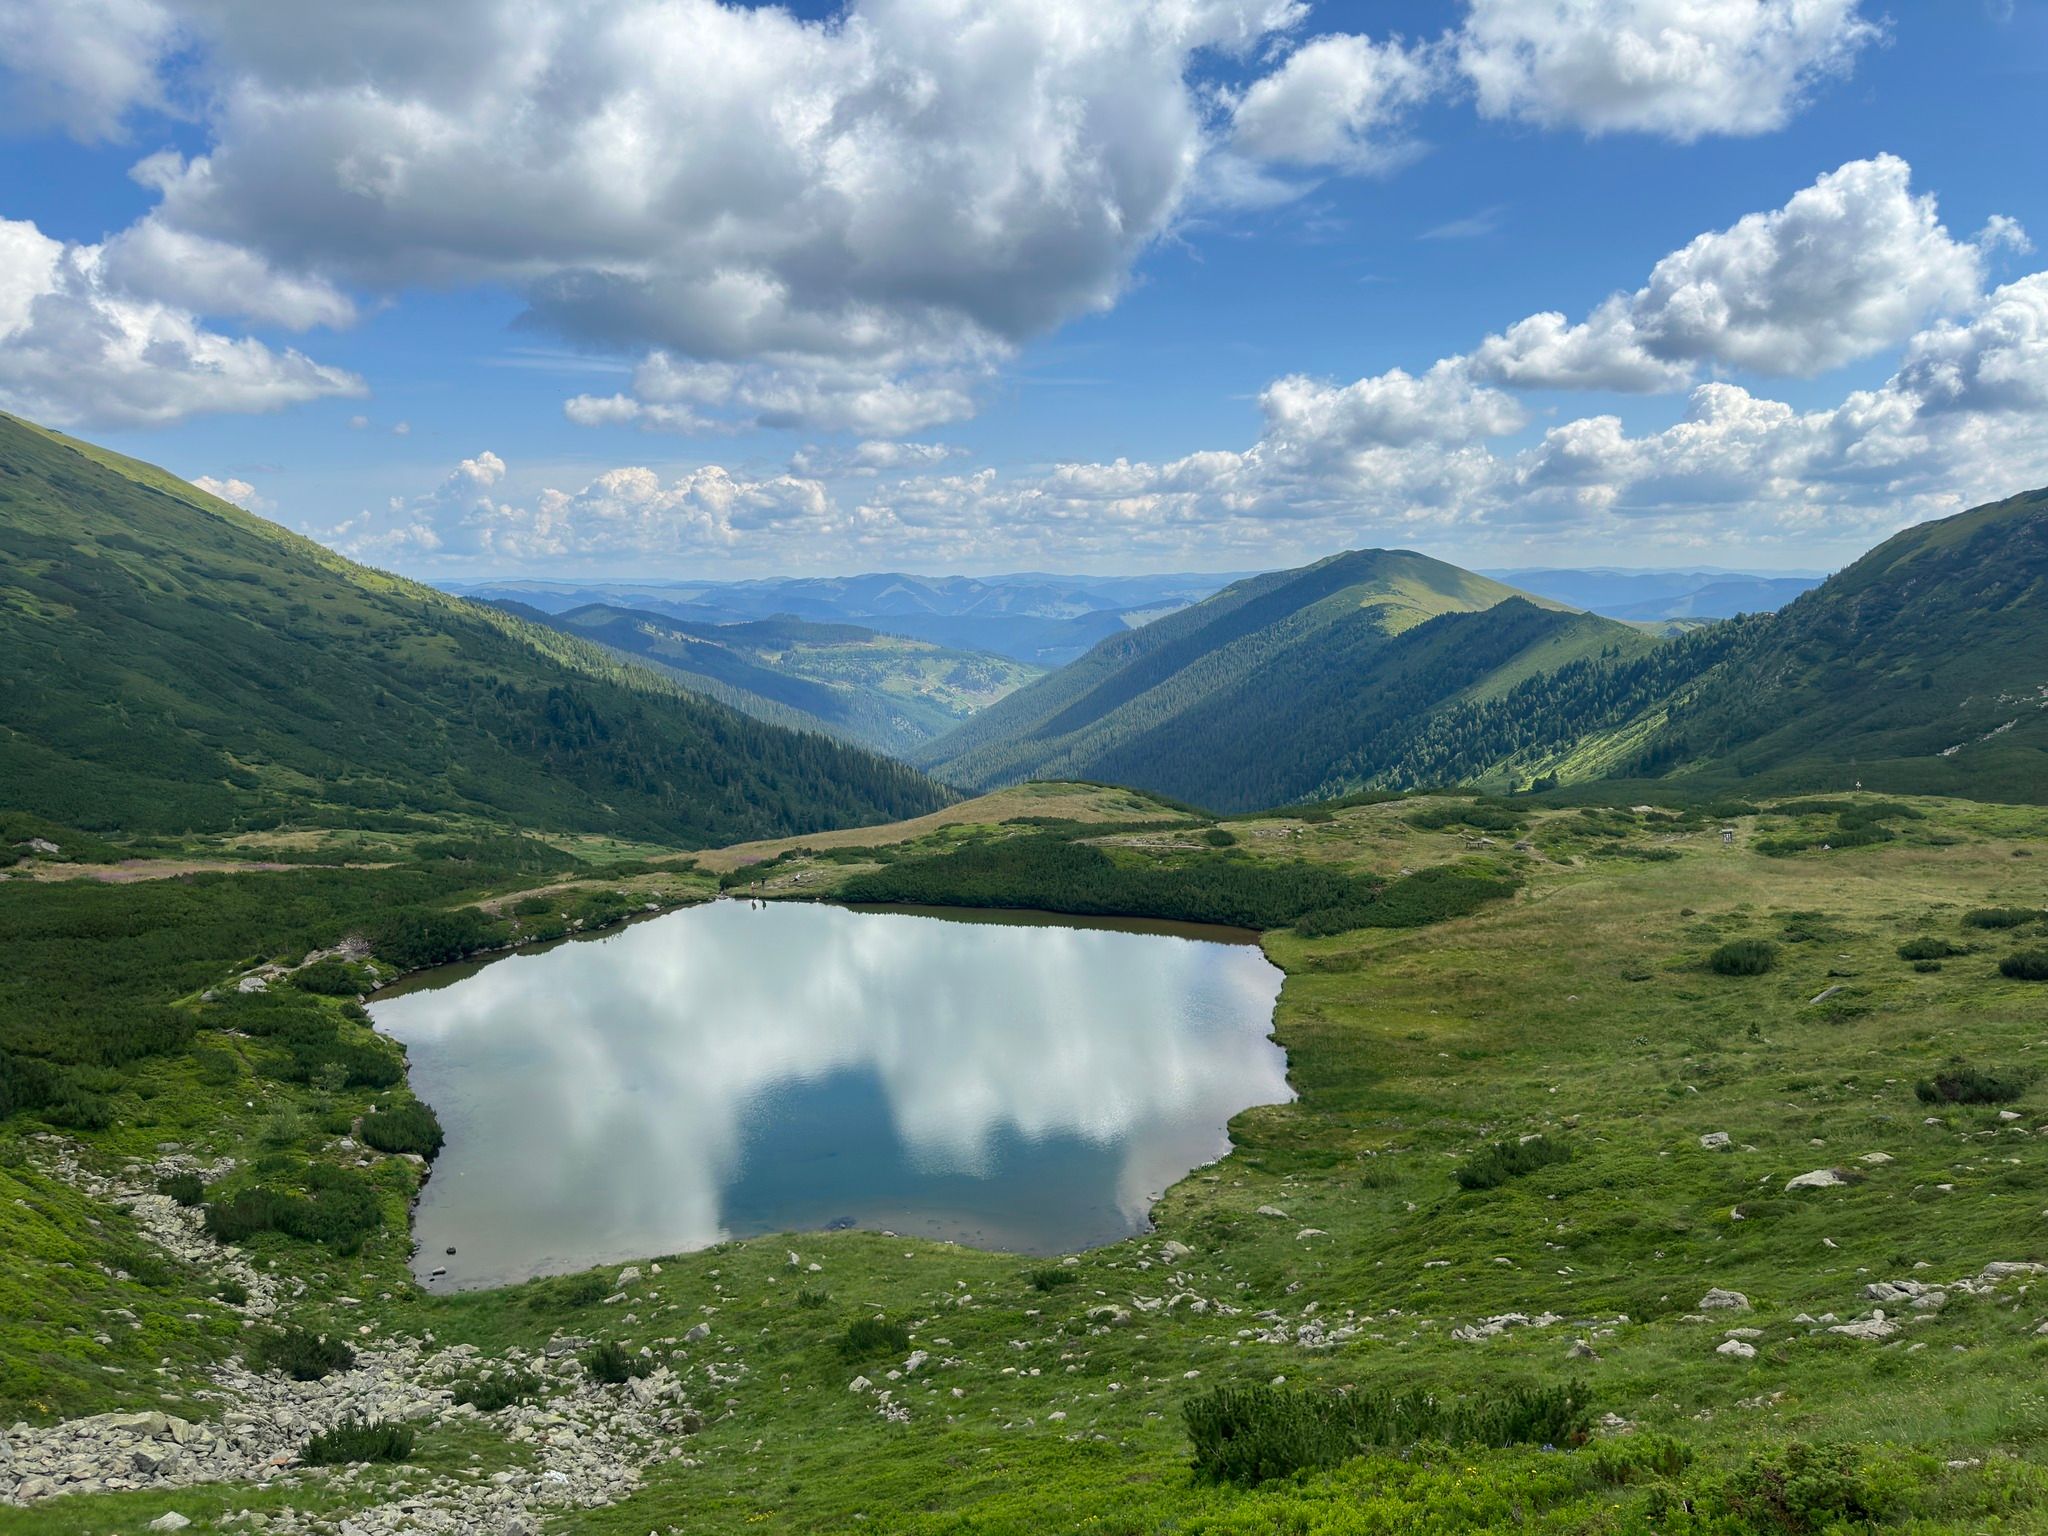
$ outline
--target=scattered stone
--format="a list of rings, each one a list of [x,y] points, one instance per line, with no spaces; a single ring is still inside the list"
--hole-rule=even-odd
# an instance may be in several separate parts
[[[1698,1303],[1698,1309],[1702,1311],[1721,1310],[1746,1311],[1751,1309],[1749,1298],[1743,1293],[1716,1287],[1708,1290]]]
[[[1732,1145],[1732,1139],[1729,1133],[1719,1131],[1701,1135],[1698,1139],[1698,1143],[1701,1148],[1711,1150],[1727,1149]]]
[[[1755,1347],[1742,1339],[1727,1339],[1716,1348],[1716,1354],[1747,1360],[1755,1358],[1757,1353]]]
[[[1837,1170],[1830,1168],[1811,1171],[1790,1179],[1785,1187],[1788,1192],[1809,1189],[1821,1189],[1842,1187],[1848,1182]]]
[[[1880,1166],[1892,1163],[1894,1160],[1890,1155],[1883,1152],[1874,1151],[1862,1155],[1859,1159],[1863,1163],[1874,1166]]]
[[[1286,1212],[1271,1205],[1261,1205],[1256,1209],[1256,1214],[1264,1217],[1285,1219]]]
[[[1567,1352],[1567,1359],[1598,1361],[1602,1358],[1586,1339],[1577,1339],[1573,1343]]]

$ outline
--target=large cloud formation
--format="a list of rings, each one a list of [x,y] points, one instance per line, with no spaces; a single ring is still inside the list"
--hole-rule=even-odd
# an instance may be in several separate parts
[[[1460,27],[1432,42],[1309,33],[1303,0],[857,0],[825,22],[721,0],[382,0],[281,8],[269,0],[0,0],[0,129],[55,128],[88,140],[115,136],[141,112],[190,115],[204,131],[203,153],[150,155],[134,173],[160,200],[136,226],[93,249],[91,283],[102,299],[183,316],[196,342],[170,349],[158,401],[138,407],[90,372],[71,386],[0,356],[0,398],[72,419],[124,424],[198,411],[266,408],[350,386],[330,369],[199,328],[207,316],[294,331],[349,324],[361,299],[426,286],[502,288],[521,296],[528,324],[641,363],[632,390],[568,401],[571,420],[691,433],[792,425],[892,436],[972,413],[978,390],[1020,342],[1115,303],[1140,259],[1198,195],[1221,205],[1293,196],[1320,175],[1384,172],[1413,152],[1406,117],[1428,99],[1472,93],[1482,111],[1593,131],[1754,132],[1784,119],[1819,75],[1845,67],[1876,32],[1853,0],[1602,0],[1595,6],[1472,0]],[[229,376],[174,403],[209,347]]]
[[[938,472],[933,452],[866,450],[864,475],[822,454],[769,477],[706,468],[666,483],[646,469],[617,471],[581,489],[470,512],[449,558],[528,552],[600,565],[623,556],[736,555],[763,567],[815,564],[822,549],[843,562],[1180,561],[1195,553],[1231,564],[1264,563],[1350,544],[1447,541],[1507,548],[1561,530],[1678,550],[1728,537],[1854,546],[1892,527],[2048,480],[2048,271],[1990,284],[1994,252],[2026,250],[2023,233],[1999,218],[1973,241],[1954,238],[1901,159],[1884,157],[1842,165],[1771,209],[1702,235],[1657,263],[1642,286],[1612,296],[1581,322],[1551,312],[1529,317],[1415,373],[1400,368],[1345,383],[1289,375],[1261,394],[1262,431],[1249,448],[1205,450],[1165,462],[1070,463],[1009,479],[986,469]],[[1661,392],[1683,400],[1668,426],[1635,431],[1611,411],[1571,417],[1531,435],[1533,391]],[[1898,357],[1891,376],[1828,407],[1801,410],[1761,392],[1760,379],[1797,376],[1890,350]],[[357,552],[375,557],[402,525],[357,529]]]

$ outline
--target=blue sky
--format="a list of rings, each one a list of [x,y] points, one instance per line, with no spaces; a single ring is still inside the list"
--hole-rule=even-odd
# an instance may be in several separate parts
[[[158,462],[370,562],[418,574],[1248,569],[1375,543],[1416,547],[1461,563],[1831,569],[1904,524],[2048,482],[2048,261],[2048,172],[2037,108],[2048,71],[2048,0],[1878,5],[1845,0],[1509,0],[1310,6],[1275,0],[896,0],[792,13],[690,0],[456,0],[428,10],[377,0],[279,21],[255,0],[0,0],[0,405]]]

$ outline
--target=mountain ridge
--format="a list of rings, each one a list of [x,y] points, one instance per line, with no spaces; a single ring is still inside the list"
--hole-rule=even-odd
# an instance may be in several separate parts
[[[589,643],[362,565],[141,462],[0,414],[0,698],[0,777],[11,805],[70,825],[164,832],[230,829],[316,816],[331,821],[452,817],[709,842],[746,827],[807,829],[933,808],[946,797],[910,770],[819,736],[778,731],[621,662]]]

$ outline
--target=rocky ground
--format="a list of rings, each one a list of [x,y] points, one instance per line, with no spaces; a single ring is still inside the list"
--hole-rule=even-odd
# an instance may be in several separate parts
[[[577,1353],[583,1340],[561,1338],[539,1352],[510,1351],[490,1364],[533,1374],[542,1384],[536,1399],[487,1414],[455,1401],[451,1386],[482,1364],[473,1345],[439,1348],[429,1339],[357,1340],[355,1366],[310,1383],[252,1371],[237,1357],[210,1371],[210,1387],[195,1395],[218,1404],[218,1419],[197,1422],[155,1411],[101,1414],[40,1428],[17,1422],[0,1439],[0,1503],[27,1505],[64,1495],[183,1487],[218,1482],[292,1485],[317,1478],[342,1487],[369,1477],[366,1468],[301,1468],[299,1454],[310,1437],[352,1420],[457,1426],[488,1420],[522,1464],[516,1469],[437,1476],[411,1467],[397,1474],[398,1492],[387,1491],[393,1473],[379,1468],[374,1501],[342,1518],[282,1511],[241,1516],[245,1528],[302,1536],[533,1531],[546,1510],[614,1503],[638,1485],[644,1469],[657,1461],[687,1458],[688,1436],[701,1421],[686,1401],[682,1381],[664,1364],[619,1387],[588,1379]],[[67,1146],[50,1140],[46,1168],[92,1195],[128,1208],[144,1235],[173,1257],[243,1287],[247,1300],[233,1304],[251,1330],[287,1305],[299,1284],[259,1268],[203,1232],[199,1214],[154,1191],[157,1178],[186,1170],[217,1178],[227,1170],[174,1152],[110,1178],[85,1169]],[[180,1530],[185,1518],[168,1512],[154,1529]]]

